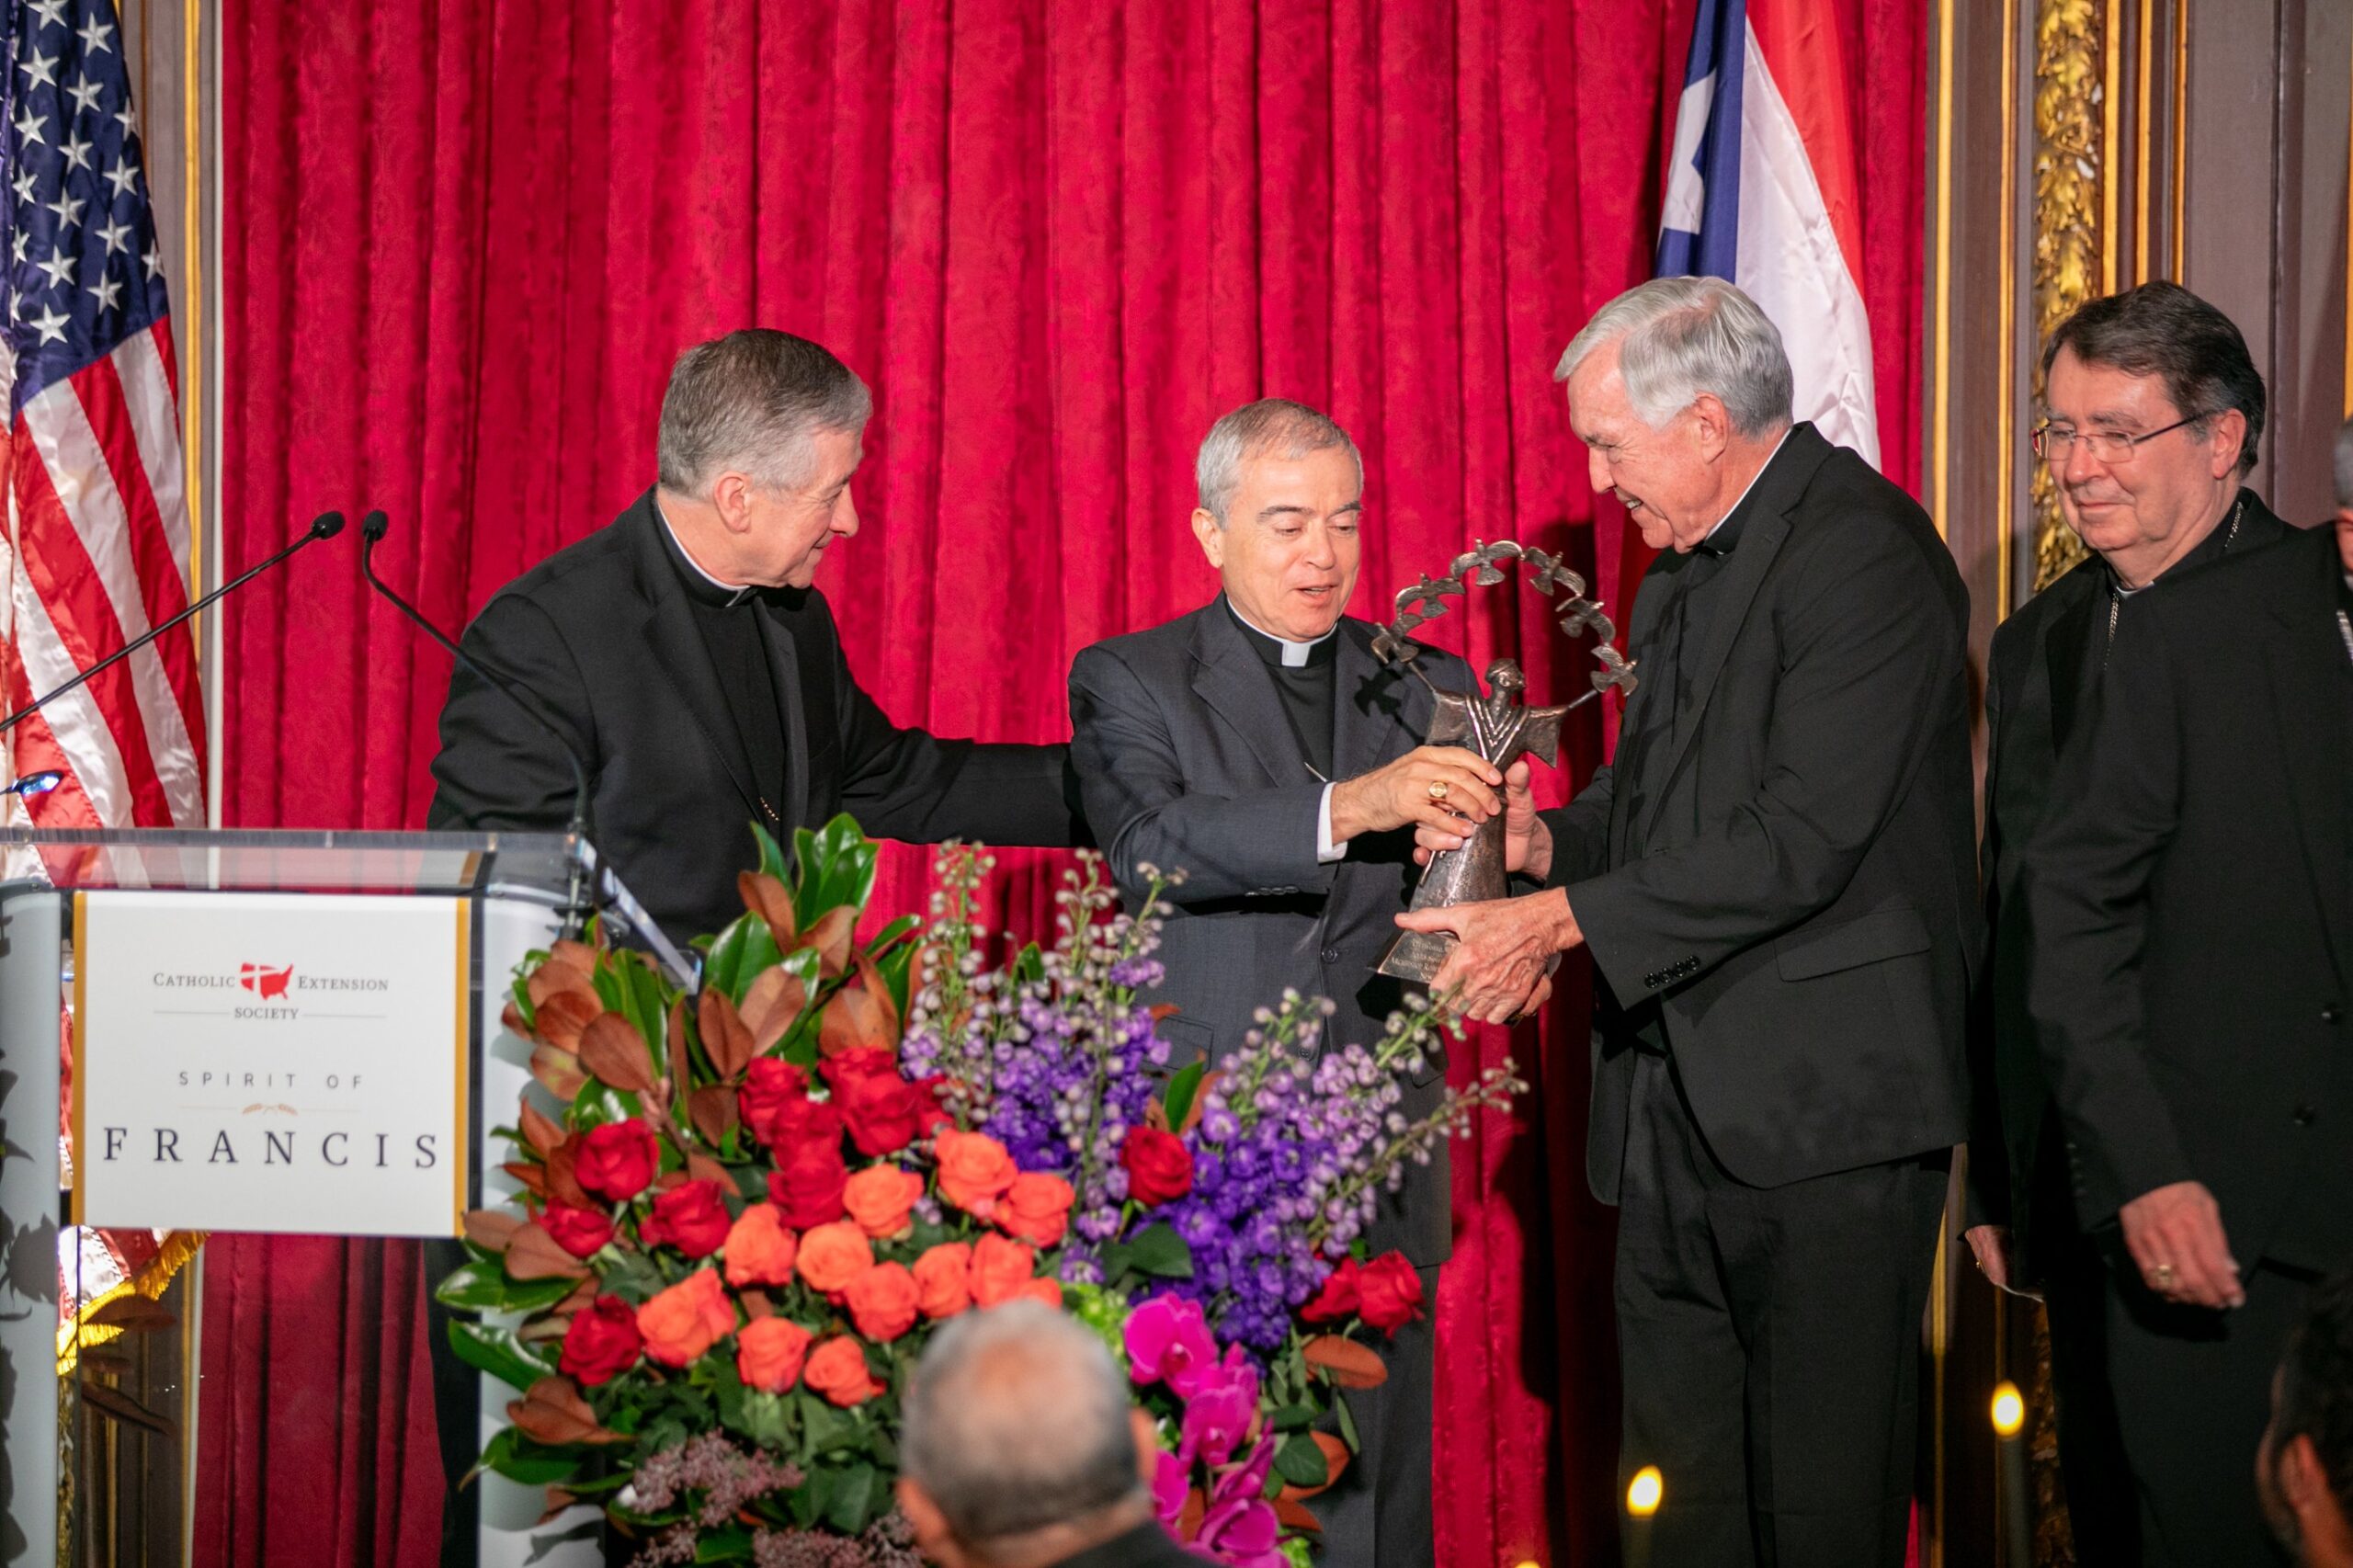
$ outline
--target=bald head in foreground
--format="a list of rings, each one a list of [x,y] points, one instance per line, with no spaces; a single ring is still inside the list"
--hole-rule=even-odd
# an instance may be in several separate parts
[[[918,1366],[905,1410],[898,1499],[926,1557],[948,1568],[1142,1568],[1195,1562],[1164,1531],[1154,1513],[1148,1483],[1158,1448],[1150,1416],[1131,1403],[1126,1379],[1097,1337],[1074,1319],[1033,1302],[1017,1301],[955,1318],[934,1339]]]

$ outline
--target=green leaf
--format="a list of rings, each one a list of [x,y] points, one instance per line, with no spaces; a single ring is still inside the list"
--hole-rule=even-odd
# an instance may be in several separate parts
[[[528,981],[519,971],[510,984],[510,994],[527,1028],[536,1032],[536,1008],[529,995]]]
[[[833,1474],[833,1484],[822,1517],[847,1536],[861,1532],[880,1510],[877,1505],[879,1473],[873,1465],[860,1460]]]
[[[698,1564],[718,1564],[753,1562],[753,1533],[748,1528],[736,1525],[705,1532],[697,1538],[694,1562]]]
[[[823,1455],[852,1449],[858,1446],[861,1436],[858,1423],[850,1414],[813,1396],[807,1396],[804,1390],[804,1397],[797,1403],[802,1417],[803,1453],[812,1460]]]
[[[1328,1468],[1321,1449],[1308,1434],[1299,1431],[1287,1437],[1276,1451],[1273,1463],[1275,1471],[1285,1481],[1302,1487],[1322,1487],[1330,1481]]]
[[[1162,1221],[1147,1227],[1131,1239],[1129,1244],[1132,1267],[1143,1272],[1164,1278],[1190,1278],[1194,1274],[1193,1262],[1188,1246],[1167,1222]]]
[[[865,836],[853,818],[843,812],[814,833],[805,829],[797,830],[795,838],[800,881],[793,890],[795,915],[804,928],[830,909],[846,904],[862,911],[870,895],[879,860],[879,847]]]
[[[781,956],[766,921],[748,913],[729,924],[714,941],[704,968],[703,983],[718,987],[739,1004],[754,978],[777,963]]]
[[[1172,1076],[1164,1094],[1164,1108],[1170,1130],[1184,1127],[1207,1071],[1208,1060],[1204,1054]]]
[[[748,1390],[742,1402],[740,1431],[764,1448],[780,1451],[790,1444],[792,1435],[792,1407],[782,1395]]]
[[[914,963],[920,944],[900,940],[920,924],[914,916],[907,916],[890,924],[867,949],[868,953],[881,955],[874,960],[876,971],[892,997],[902,1019],[906,1014],[911,991]]]
[[[1304,1403],[1292,1403],[1277,1410],[1270,1418],[1271,1425],[1277,1431],[1290,1432],[1302,1431],[1311,1426],[1316,1414],[1314,1406]]]
[[[518,1340],[512,1328],[494,1328],[483,1324],[453,1321],[447,1326],[449,1346],[461,1361],[512,1386],[520,1393],[540,1379],[553,1374],[556,1369],[552,1357]]]
[[[757,823],[750,824],[758,851],[760,871],[789,884],[790,871],[785,854],[778,840]]]
[[[1361,1452],[1361,1443],[1347,1399],[1343,1392],[1336,1387],[1334,1391],[1334,1409],[1339,1436],[1352,1454]]]
[[[517,1282],[508,1279],[500,1262],[493,1259],[472,1262],[456,1270],[436,1286],[435,1300],[452,1310],[487,1312],[531,1312],[551,1306],[574,1290],[576,1281],[561,1278]]]
[[[565,1482],[584,1460],[580,1454],[540,1445],[512,1426],[501,1428],[485,1448],[475,1471],[488,1471],[530,1486]]]
[[[1040,983],[1046,978],[1042,952],[1034,942],[1026,946],[1017,958],[1012,967],[1013,981],[1017,985]]]

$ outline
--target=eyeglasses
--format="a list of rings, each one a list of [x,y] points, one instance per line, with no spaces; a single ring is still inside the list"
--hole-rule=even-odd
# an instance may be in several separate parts
[[[2055,466],[2065,463],[2077,441],[2086,443],[2095,460],[2112,466],[2131,461],[2139,445],[2211,416],[2216,411],[2197,413],[2154,431],[2134,435],[2110,431],[2082,433],[2069,426],[2045,423],[2030,434],[2030,446],[2037,458]]]

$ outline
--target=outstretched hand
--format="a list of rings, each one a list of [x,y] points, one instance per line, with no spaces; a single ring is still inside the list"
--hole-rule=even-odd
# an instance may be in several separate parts
[[[1531,768],[1525,757],[1513,763],[1504,775],[1505,869],[1541,880],[1549,873],[1552,855],[1552,834],[1537,812],[1530,787]],[[1416,827],[1415,858],[1417,865],[1427,866],[1436,852],[1459,849],[1468,842],[1472,824],[1457,823],[1450,827],[1426,824]]]
[[[1431,994],[1443,1006],[1470,1020],[1506,1024],[1540,1005],[1549,991],[1549,968],[1557,954],[1582,943],[1583,937],[1563,891],[1554,889],[1524,897],[1404,911],[1394,918],[1406,930],[1451,933],[1459,943],[1431,983]]]
[[[1384,832],[1406,826],[1449,831],[1466,823],[1472,827],[1505,810],[1497,792],[1504,786],[1505,775],[1479,755],[1462,747],[1423,745],[1370,772],[1336,783],[1331,793],[1332,837],[1344,842],[1360,834]]]

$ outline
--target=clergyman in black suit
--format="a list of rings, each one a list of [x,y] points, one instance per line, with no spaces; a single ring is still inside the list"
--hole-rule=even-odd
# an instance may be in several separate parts
[[[1654,1563],[1708,1568],[1755,1562],[1879,1568],[1904,1561],[1914,1469],[1918,1345],[1953,1146],[1965,1132],[1964,1006],[1980,943],[1965,666],[1966,594],[1943,543],[1920,508],[1858,456],[1791,420],[1791,373],[1776,327],[1731,283],[1681,277],[1641,285],[1604,308],[1569,347],[1559,367],[1596,490],[1614,490],[1659,555],[1635,599],[1629,639],[1640,676],[1615,757],[1565,809],[1545,814],[1521,864],[1549,881],[1541,893],[1402,916],[1401,926],[1457,933],[1461,945],[1432,983],[1475,1014],[1516,1004],[1552,954],[1584,945],[1597,971],[1596,1064],[1587,1173],[1596,1195],[1620,1208],[1616,1285],[1625,1403],[1621,1465],[1659,1467],[1666,1502],[1652,1523]]]
[[[1985,692],[1987,751],[1983,869],[1991,933],[1990,958],[1972,1042],[1977,1083],[1969,1166],[1969,1243],[1995,1285],[2041,1292],[2048,1306],[2063,1478],[2078,1559],[2087,1564],[2136,1562],[2137,1510],[2124,1466],[2106,1370],[2107,1265],[2097,1243],[2077,1228],[2060,1130],[2027,1002],[2031,936],[2018,881],[2024,848],[2052,803],[2055,765],[2111,657],[2121,622],[2197,567],[2278,541],[2287,528],[2241,481],[2253,465],[2266,415],[2266,391],[2237,327],[2211,305],[2168,281],[2087,302],[2059,326],[2044,349],[2045,419],[2033,440],[2057,485],[2063,514],[2093,553],[2012,614],[1994,633]]]
[[[871,405],[866,386],[824,347],[779,331],[746,328],[686,350],[675,366],[660,415],[657,483],[608,527],[551,556],[496,594],[467,630],[462,646],[476,662],[523,687],[575,745],[588,768],[596,846],[660,926],[676,939],[715,930],[742,911],[734,879],[756,859],[747,822],[784,837],[848,810],[871,835],[924,843],[955,836],[1000,845],[1068,846],[1079,827],[1065,788],[1067,748],[944,740],[893,723],[851,676],[825,597],[810,585],[825,551],[858,529],[851,487]],[[461,665],[443,710],[429,825],[448,829],[562,829],[572,815],[573,777],[560,748]]]
[[[2120,1240],[2106,1314],[2107,1366],[2140,1513],[2142,1562],[2172,1566],[2266,1562],[2268,1549],[2249,1461],[2266,1421],[2269,1378],[2313,1282],[2353,1254],[2353,530],[2322,528],[2189,574],[2124,617],[2095,704],[2061,757],[2051,811],[2024,853],[2023,892],[2034,931],[2028,999],[2059,1115],[2080,1224]]]
[[[1343,615],[1358,572],[1364,476],[1355,443],[1329,416],[1294,403],[1268,398],[1219,419],[1199,448],[1194,532],[1223,588],[1210,605],[1155,628],[1100,642],[1080,653],[1070,676],[1074,754],[1089,822],[1131,903],[1149,881],[1144,867],[1186,872],[1163,930],[1165,981],[1152,995],[1182,1008],[1161,1029],[1179,1050],[1219,1057],[1241,1046],[1256,1010],[1277,1005],[1286,988],[1335,1002],[1325,1039],[1364,1044],[1377,1039],[1404,995],[1398,983],[1372,972],[1413,885],[1411,828],[1498,812],[1503,777],[1473,752],[1417,745],[1436,706],[1424,681],[1384,667],[1370,649],[1376,627]],[[1430,1563],[1433,1332],[1425,1319],[1381,1346],[1391,1375],[1381,1389],[1348,1394],[1365,1449],[1333,1490],[1317,1497],[1324,1561],[1335,1568]],[[1426,1307],[1451,1244],[1449,1168],[1443,1149],[1384,1201],[1367,1240],[1375,1252],[1399,1247],[1423,1272]],[[1431,649],[1416,661],[1432,683],[1449,690],[1476,689],[1462,661]],[[1397,1108],[1416,1119],[1435,1108],[1443,1090],[1441,1063],[1432,1060]]]

